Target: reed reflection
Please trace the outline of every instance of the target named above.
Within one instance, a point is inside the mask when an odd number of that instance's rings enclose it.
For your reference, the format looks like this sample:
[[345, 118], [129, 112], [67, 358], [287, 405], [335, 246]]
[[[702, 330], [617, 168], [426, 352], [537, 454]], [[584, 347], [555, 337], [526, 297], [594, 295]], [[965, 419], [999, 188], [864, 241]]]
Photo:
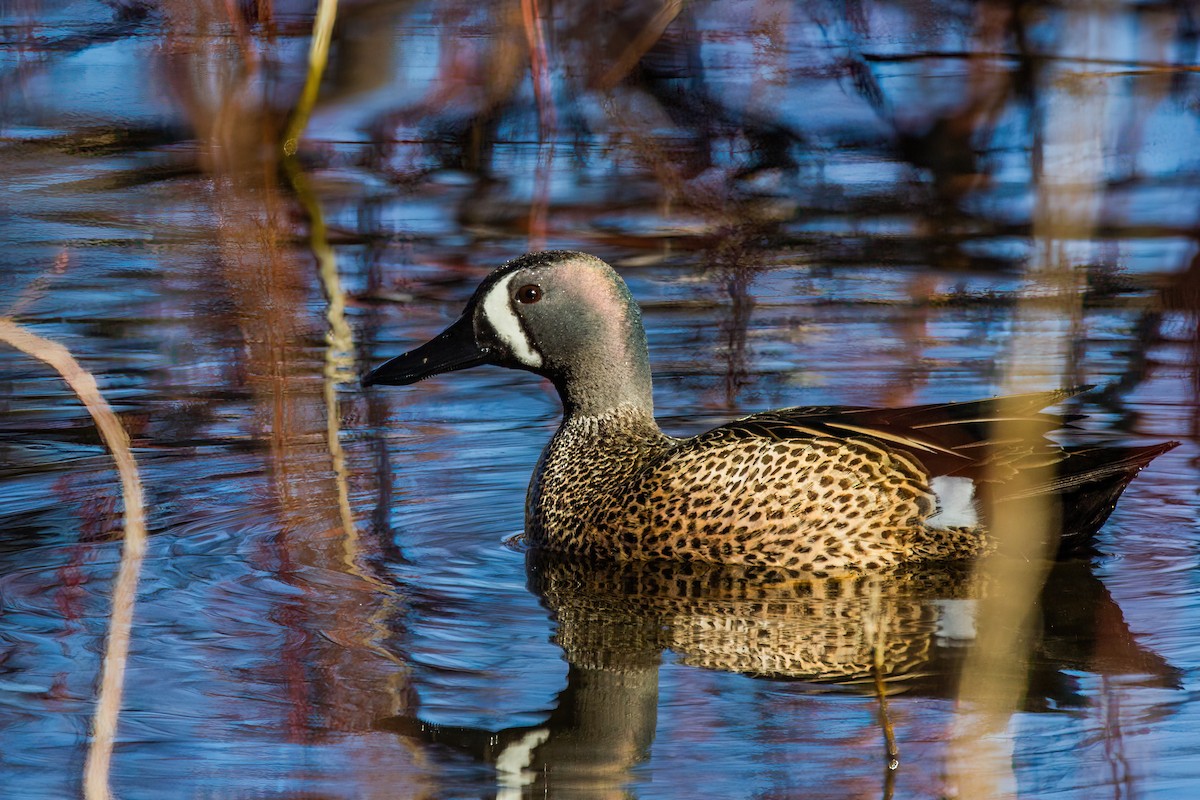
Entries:
[[[280, 160], [287, 106], [262, 102], [266, 68], [246, 25], [236, 25], [234, 38], [220, 25], [229, 9], [168, 3], [164, 68], [199, 140], [199, 161], [211, 184], [213, 277], [205, 288], [220, 297], [229, 313], [208, 323], [224, 325], [221, 339], [242, 344], [232, 349], [234, 386], [249, 389], [253, 410], [242, 423], [249, 436], [266, 444], [261, 466], [265, 485], [257, 501], [256, 515], [272, 520], [276, 535], [257, 540], [256, 565], [298, 590], [280, 598], [267, 613], [284, 634], [277, 661], [266, 670], [283, 709], [279, 725], [290, 741], [309, 742], [335, 731], [361, 731], [379, 716], [406, 708], [406, 669], [380, 644], [385, 629], [381, 619], [395, 616], [404, 599], [369, 572], [370, 558], [377, 553], [372, 540], [360, 538], [350, 504], [347, 471], [340, 436], [341, 409], [336, 388], [352, 370], [353, 343], [344, 315], [345, 300], [319, 202], [299, 164]], [[322, 286], [325, 304], [313, 303], [313, 286]], [[312, 252], [295, 246], [301, 236], [308, 238]]]
[[[338, 789], [367, 796], [445, 794], [419, 765], [430, 753], [407, 660], [392, 645], [415, 617], [406, 596], [379, 585], [376, 570], [424, 557], [438, 492], [407, 492], [492, 451], [424, 453], [496, 395], [485, 383], [445, 415], [412, 414], [407, 399], [341, 398], [325, 372], [332, 318], [307, 238], [323, 209], [361, 346], [372, 354], [440, 330], [443, 300], [534, 238], [636, 260], [646, 283], [693, 285], [674, 313], [693, 333], [679, 367], [703, 381], [705, 408], [753, 410], [749, 390], [788, 402], [810, 402], [797, 380], [837, 401], [895, 405], [995, 388], [998, 361], [1011, 338], [1014, 277], [1029, 258], [1035, 196], [1058, 75], [1068, 63], [1097, 96], [1086, 112], [1107, 131], [1096, 181], [1098, 245], [1074, 275], [1084, 308], [1064, 335], [1076, 383], [1101, 379], [1119, 430], [1162, 438], [1200, 433], [1200, 265], [1193, 146], [1197, 17], [1186, 3], [791, 3], [373, 2], [342, 4], [330, 66], [298, 163], [310, 181], [307, 203], [282, 179], [277, 147], [302, 86], [312, 4], [185, 2], [48, 3], [30, 0], [0, 10], [9, 44], [0, 77], [6, 284], [20, 322], [67, 339], [104, 386], [118, 388], [121, 418], [150, 466], [153, 536], [145, 617], [133, 624], [134, 666], [181, 694], [136, 680], [127, 738], [116, 746], [117, 793], [154, 792], [151, 762], [178, 779], [180, 752], [208, 759], [214, 778], [195, 794], [254, 793], [259, 768], [288, 774], [295, 795]], [[571, 662], [567, 688], [543, 724], [503, 730], [481, 764], [506, 759], [507, 789], [571, 785], [614, 795], [627, 780], [670, 782], [671, 771], [638, 773], [658, 728], [678, 715], [658, 698], [661, 660], [753, 676], [755, 691], [860, 693], [873, 704], [872, 655], [883, 654], [899, 722], [913, 697], [947, 702], [977, 593], [954, 582], [813, 586], [809, 598], [786, 593], [757, 610], [714, 578], [671, 594], [680, 578], [530, 567]], [[69, 796], [82, 756], [98, 630], [109, 564], [95, 560], [121, 523], [110, 474], [88, 457], [95, 438], [63, 393], [5, 363], [1, 471], [4, 482], [3, 768], [15, 794]], [[1032, 745], [1022, 781], [1074, 771], [1094, 789], [1135, 794], [1138, 769], [1158, 793], [1181, 784], [1170, 759], [1195, 758], [1181, 723], [1195, 716], [1186, 692], [1157, 706], [1166, 724], [1140, 725], [1156, 694], [1126, 697], [1127, 685], [1170, 686], [1171, 668], [1136, 643], [1119, 609], [1086, 565], [1058, 565], [1038, 600], [1024, 710], [1084, 709], [1057, 727], [1070, 752]], [[1195, 468], [1176, 462], [1138, 490], [1144, 502], [1114, 522], [1105, 579], [1133, 601], [1131, 619], [1191, 654], [1187, 576]], [[786, 782], [796, 765], [771, 737], [820, 738], [801, 693], [794, 718], [745, 730], [776, 764], [729, 771]], [[1098, 57], [1079, 51], [1078, 20], [1098, 7], [1115, 46]], [[378, 718], [407, 730], [407, 758], [359, 747]], [[762, 284], [801, 271], [811, 289], [780, 304]], [[1174, 527], [1122, 541], [1117, 533], [1151, 512]], [[1079, 751], [1102, 737], [1111, 775], [1097, 776]], [[811, 333], [868, 340], [875, 364]], [[471, 491], [450, 503], [481, 519], [493, 495]], [[491, 733], [440, 729], [441, 738], [472, 750]], [[507, 564], [464, 589], [484, 605]], [[845, 765], [847, 752], [828, 742], [803, 754]], [[663, 381], [678, 421], [696, 400]], [[427, 387], [421, 406], [447, 405], [460, 390]], [[1143, 760], [1122, 764], [1124, 734], [1140, 736]], [[861, 751], [883, 750], [879, 732], [864, 724]], [[488, 465], [499, 481], [522, 482], [509, 463]], [[432, 273], [438, 290], [413, 297], [406, 291]], [[717, 300], [722, 311], [698, 321], [696, 306]], [[886, 278], [895, 268], [912, 277], [899, 289]], [[534, 677], [557, 676], [553, 658]]]

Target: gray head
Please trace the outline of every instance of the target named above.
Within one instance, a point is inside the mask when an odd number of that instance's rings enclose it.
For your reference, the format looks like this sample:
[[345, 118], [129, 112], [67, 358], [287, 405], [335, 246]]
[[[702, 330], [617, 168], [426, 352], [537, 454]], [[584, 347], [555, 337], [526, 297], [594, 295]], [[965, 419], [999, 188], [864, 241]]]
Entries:
[[363, 386], [379, 384], [406, 385], [443, 372], [485, 364], [528, 370], [552, 380], [568, 413], [599, 414], [623, 404], [652, 413], [651, 388], [647, 347], [640, 312], [624, 281], [607, 263], [587, 254], [568, 250], [526, 254], [503, 265], [490, 274], [476, 290], [459, 320], [433, 340], [378, 367], [363, 378]]

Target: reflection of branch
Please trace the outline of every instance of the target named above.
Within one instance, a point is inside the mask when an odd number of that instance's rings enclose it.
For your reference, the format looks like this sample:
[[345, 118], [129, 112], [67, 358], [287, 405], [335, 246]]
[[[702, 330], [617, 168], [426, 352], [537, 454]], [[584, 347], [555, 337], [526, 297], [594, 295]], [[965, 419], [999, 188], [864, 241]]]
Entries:
[[543, 30], [543, 23], [538, 0], [521, 0], [522, 18], [528, 47], [531, 73], [538, 115], [538, 143], [549, 142], [546, 152], [539, 150], [534, 178], [534, 188], [529, 220], [529, 250], [539, 250], [545, 247], [550, 189], [557, 121], [552, 95], [547, 51]]
[[[751, 289], [762, 268], [755, 257], [752, 243], [764, 230], [752, 220], [723, 227], [718, 242], [707, 259], [719, 272], [722, 287], [730, 300], [729, 316], [721, 320], [720, 329], [725, 347], [725, 385], [724, 404], [732, 407], [738, 394], [748, 381], [747, 334], [751, 317], [756, 301]], [[712, 215], [717, 218], [721, 211], [713, 209]]]
[[1028, 52], [988, 51], [980, 49], [973, 51], [967, 50], [923, 51], [914, 53], [863, 53], [863, 61], [888, 64], [939, 60], [972, 60], [983, 59], [1003, 63], [1024, 57], [1035, 58], [1048, 64], [1082, 64], [1114, 67], [1112, 71], [1077, 72], [1076, 77], [1105, 77], [1150, 74], [1175, 74], [1181, 72], [1200, 72], [1200, 66], [1147, 59], [1116, 59], [1084, 56], [1080, 54], [1062, 54], [1050, 52]]
[[[45, 71], [56, 64], [84, 51], [129, 37], [141, 28], [150, 15], [151, 7], [149, 3], [135, 2], [115, 9], [113, 21], [87, 26], [78, 32], [51, 39], [39, 39], [29, 33], [30, 52], [38, 52], [38, 58], [27, 61], [23, 59], [12, 69], [0, 73], [0, 96], [9, 96], [32, 76], [34, 69]], [[68, 30], [72, 29], [68, 25], [63, 27]]]
[[596, 85], [603, 91], [611, 91], [634, 67], [658, 40], [662, 37], [663, 33], [683, 9], [683, 0], [668, 0], [649, 22], [639, 32], [599, 80]]
[[[872, 670], [885, 746], [885, 787], [894, 788], [894, 774], [899, 766], [899, 753], [889, 709], [885, 681], [886, 674], [885, 651], [887, 640], [887, 619], [882, 610], [882, 595], [879, 583], [873, 582], [870, 586], [868, 612], [864, 618], [864, 634], [872, 652]], [[885, 796], [890, 797], [892, 792], [885, 789]]]
[[745, 263], [731, 266], [732, 275], [724, 283], [731, 301], [730, 317], [721, 324], [726, 336], [725, 404], [731, 407], [742, 387], [747, 384], [749, 375], [747, 363], [747, 335], [749, 323], [755, 300], [751, 292], [751, 285], [757, 276], [757, 270]]
[[142, 487], [134, 457], [130, 449], [128, 433], [101, 394], [93, 375], [85, 371], [63, 345], [35, 335], [7, 318], [0, 318], [0, 339], [57, 370], [86, 407], [114, 458], [120, 479], [125, 510], [125, 540], [113, 597], [107, 646], [103, 663], [99, 694], [92, 727], [92, 743], [85, 762], [83, 793], [86, 800], [108, 800], [111, 796], [108, 779], [126, 666], [137, 581], [146, 548], [146, 535]]
[[354, 378], [353, 334], [345, 318], [345, 293], [340, 284], [336, 255], [328, 240], [322, 209], [295, 156], [298, 144], [314, 105], [326, 64], [338, 0], [319, 0], [309, 54], [309, 68], [302, 96], [289, 121], [282, 145], [282, 166], [309, 219], [309, 244], [318, 263], [320, 278], [328, 304], [325, 315], [327, 322], [323, 392], [326, 409], [326, 436], [336, 488], [340, 519], [345, 537], [343, 559], [349, 571], [367, 579], [358, 568], [358, 537], [349, 500], [348, 477], [339, 432], [337, 386]]
[[344, 548], [344, 562], [351, 572], [360, 575], [357, 562], [358, 545], [356, 528], [349, 500], [348, 480], [344, 453], [339, 434], [337, 386], [354, 379], [353, 335], [345, 316], [346, 297], [340, 283], [336, 255], [329, 242], [321, 208], [303, 172], [292, 156], [284, 156], [283, 166], [297, 196], [307, 212], [310, 222], [309, 244], [318, 262], [320, 278], [328, 304], [325, 313], [327, 324], [323, 391], [326, 410], [326, 435], [336, 487], [340, 519], [346, 538]]
[[[1013, 339], [1005, 377], [1005, 391], [1020, 392], [1049, 380], [1060, 386], [1078, 382], [1071, 372], [1073, 343], [1079, 340], [1085, 270], [1099, 218], [1104, 152], [1104, 94], [1091, 82], [1077, 80], [1077, 74], [1064, 70], [1046, 89], [1047, 112], [1037, 135], [1043, 167], [1039, 174], [1033, 226], [1034, 251], [1015, 314]], [[1010, 720], [1029, 688], [1029, 643], [1037, 599], [1048, 574], [1052, 552], [1047, 548], [1059, 526], [1058, 512], [1047, 496], [1022, 490], [1047, 483], [1045, 469], [1023, 472], [1005, 487], [1019, 501], [991, 504], [990, 527], [1000, 552], [976, 565], [976, 578], [989, 590], [977, 612], [977, 640], [964, 665], [957, 694], [961, 711], [956, 721], [955, 757], [949, 767], [950, 783], [961, 797], [1006, 796], [1015, 785]], [[1076, 12], [1090, 47], [1098, 52], [1105, 42], [1100, 4], [1083, 4]], [[1002, 413], [992, 429], [995, 441], [1028, 440], [1037, 435], [1028, 421]]]
[[31, 305], [41, 298], [54, 277], [62, 275], [66, 270], [69, 263], [69, 252], [65, 249], [60, 251], [49, 274], [40, 275], [30, 283], [20, 295], [5, 312], [5, 317], [15, 317], [20, 315]]
[[532, 82], [539, 119], [539, 138], [544, 139], [550, 137], [556, 126], [555, 112], [551, 94], [551, 87], [548, 58], [543, 29], [543, 19], [541, 15], [538, 0], [521, 0], [522, 19], [529, 52]]
[[310, 223], [310, 245], [319, 265], [319, 273], [329, 305], [325, 316], [330, 326], [327, 333], [326, 378], [340, 384], [352, 378], [353, 370], [353, 336], [345, 317], [345, 295], [340, 285], [336, 256], [328, 241], [327, 232], [319, 203], [295, 157], [299, 139], [305, 128], [314, 105], [328, 58], [328, 54], [337, 7], [337, 0], [320, 0], [315, 20], [309, 54], [309, 67], [302, 95], [290, 118], [282, 141], [283, 165], [292, 186], [308, 215]]

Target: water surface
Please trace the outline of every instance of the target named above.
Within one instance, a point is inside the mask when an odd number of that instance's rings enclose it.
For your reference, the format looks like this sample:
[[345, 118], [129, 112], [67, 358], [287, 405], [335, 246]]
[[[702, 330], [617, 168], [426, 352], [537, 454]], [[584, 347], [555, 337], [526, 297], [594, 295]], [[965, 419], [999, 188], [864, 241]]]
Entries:
[[[1024, 5], [1018, 18], [998, 4], [695, 3], [682, 12], [555, 2], [527, 23], [518, 4], [368, 3], [344, 6], [318, 108], [290, 172], [275, 149], [302, 85], [313, 9], [288, 2], [230, 13], [227, 3], [29, 3], [0, 8], [0, 235], [4, 244], [0, 313], [66, 346], [93, 375], [128, 430], [147, 493], [151, 545], [141, 575], [111, 785], [119, 797], [929, 797], [953, 790], [957, 675], [973, 641], [976, 588], [954, 573], [764, 587], [732, 574], [659, 575], [542, 561], [504, 543], [521, 529], [525, 484], [560, 412], [552, 390], [530, 375], [487, 367], [400, 389], [360, 391], [353, 375], [438, 333], [492, 267], [533, 247], [587, 249], [618, 267], [646, 312], [660, 421], [670, 433], [687, 434], [749, 412], [786, 405], [918, 403], [984, 397], [1015, 386], [1099, 385], [1068, 408], [1090, 416], [1067, 441], [1183, 442], [1136, 479], [1100, 536], [1098, 556], [1055, 568], [1037, 602], [1024, 697], [1002, 736], [998, 785], [1026, 797], [1192, 797], [1200, 790], [1198, 518], [1198, 187], [1196, 21], [1177, 5]], [[78, 797], [124, 524], [117, 476], [87, 412], [50, 368], [5, 346], [0, 352], [0, 781], [12, 797]], [[882, 648], [902, 766], [889, 778], [870, 664]], [[1069, 302], [1033, 302], [1063, 266]], [[336, 262], [336, 285], [317, 270], [322, 224]]]

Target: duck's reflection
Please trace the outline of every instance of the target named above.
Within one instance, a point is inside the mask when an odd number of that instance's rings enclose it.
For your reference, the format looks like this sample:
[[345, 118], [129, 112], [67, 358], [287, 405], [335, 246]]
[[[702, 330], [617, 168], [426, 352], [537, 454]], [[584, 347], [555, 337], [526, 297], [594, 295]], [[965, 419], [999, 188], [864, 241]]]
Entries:
[[[543, 724], [492, 730], [430, 724], [412, 716], [384, 719], [383, 728], [464, 754], [496, 770], [500, 796], [625, 797], [631, 769], [647, 757], [656, 729], [660, 660], [668, 648], [681, 664], [812, 684], [815, 691], [876, 692], [880, 676], [889, 695], [953, 696], [958, 664], [974, 638], [974, 603], [981, 593], [995, 590], [972, 582], [969, 569], [941, 566], [843, 578], [808, 579], [775, 570], [667, 563], [595, 564], [532, 551], [527, 556], [528, 583], [558, 622], [556, 638], [569, 664], [567, 683]], [[1172, 686], [1177, 674], [1162, 658], [1138, 646], [1113, 599], [1085, 560], [1056, 563], [1038, 605], [1041, 617], [1033, 635], [1026, 711], [1077, 706], [1085, 702], [1070, 676], [1081, 672], [1138, 675], [1153, 685]]]

